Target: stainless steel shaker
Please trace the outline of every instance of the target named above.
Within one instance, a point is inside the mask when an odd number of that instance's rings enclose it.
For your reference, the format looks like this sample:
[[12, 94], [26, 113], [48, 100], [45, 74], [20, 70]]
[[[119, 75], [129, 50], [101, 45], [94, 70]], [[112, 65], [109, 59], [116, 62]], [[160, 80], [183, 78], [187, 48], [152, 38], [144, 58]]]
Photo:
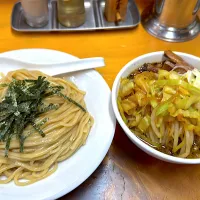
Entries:
[[155, 0], [155, 4], [151, 8], [147, 8], [143, 11], [142, 16], [142, 23], [144, 27], [149, 33], [158, 38], [168, 41], [175, 42], [179, 42], [188, 40], [192, 39], [197, 36], [200, 32], [200, 22], [197, 13], [199, 9], [200, 5], [200, 0]]

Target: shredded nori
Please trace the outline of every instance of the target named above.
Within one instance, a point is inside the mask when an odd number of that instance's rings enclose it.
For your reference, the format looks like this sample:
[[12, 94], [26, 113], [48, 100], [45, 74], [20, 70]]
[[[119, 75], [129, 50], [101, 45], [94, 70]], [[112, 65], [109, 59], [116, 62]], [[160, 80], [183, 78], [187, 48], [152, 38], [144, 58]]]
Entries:
[[23, 133], [24, 129], [29, 125], [32, 125], [35, 130], [43, 137], [45, 137], [45, 135], [41, 128], [41, 126], [47, 122], [47, 118], [43, 119], [39, 124], [36, 124], [35, 121], [38, 116], [51, 110], [58, 109], [59, 105], [52, 104], [46, 105], [43, 104], [43, 99], [50, 96], [55, 95], [59, 96], [67, 100], [77, 106], [82, 110], [86, 112], [85, 108], [84, 108], [78, 103], [69, 97], [63, 94], [60, 90], [65, 89], [61, 86], [54, 86], [50, 85], [50, 82], [46, 80], [46, 77], [39, 76], [37, 80], [19, 80], [13, 79], [11, 83], [7, 84], [1, 84], [1, 87], [7, 87], [7, 91], [4, 99], [0, 104], [0, 141], [5, 143], [5, 157], [8, 157], [9, 150], [11, 141], [14, 136], [19, 139], [20, 147], [20, 152], [23, 152], [24, 146], [24, 141], [30, 134], [25, 136]]

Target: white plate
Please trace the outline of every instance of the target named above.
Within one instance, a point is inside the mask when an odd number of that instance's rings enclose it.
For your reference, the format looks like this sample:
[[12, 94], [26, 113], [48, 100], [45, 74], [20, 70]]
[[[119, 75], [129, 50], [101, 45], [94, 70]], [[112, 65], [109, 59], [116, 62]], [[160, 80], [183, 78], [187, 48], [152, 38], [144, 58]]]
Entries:
[[[96, 70], [88, 70], [86, 71], [78, 72], [69, 74], [69, 79], [73, 81], [79, 88], [87, 92], [85, 99], [88, 110], [95, 119], [95, 123], [90, 133], [85, 146], [81, 147], [79, 151], [75, 153], [72, 157], [60, 163], [56, 172], [47, 178], [28, 186], [23, 187], [15, 186], [13, 182], [4, 185], [0, 185], [0, 199], [5, 200], [37, 200], [56, 199], [70, 192], [78, 186], [90, 176], [99, 165], [105, 156], [111, 144], [114, 134], [116, 122], [111, 105], [111, 93], [109, 88], [102, 76]], [[4, 53], [2, 55], [7, 57], [19, 59], [23, 61], [38, 63], [56, 63], [77, 60], [77, 58], [68, 54], [52, 50], [40, 49], [26, 49], [22, 50], [18, 50]], [[0, 63], [0, 71], [5, 66]]]

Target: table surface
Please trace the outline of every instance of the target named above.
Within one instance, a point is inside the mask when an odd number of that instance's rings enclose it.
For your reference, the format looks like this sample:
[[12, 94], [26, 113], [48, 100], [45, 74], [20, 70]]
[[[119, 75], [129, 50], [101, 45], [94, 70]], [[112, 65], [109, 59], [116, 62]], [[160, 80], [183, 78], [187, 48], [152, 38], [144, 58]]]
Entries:
[[[142, 200], [151, 199], [163, 199], [167, 200], [176, 199], [200, 199], [200, 165], [178, 165], [166, 163], [150, 157], [131, 143], [122, 130], [119, 125], [117, 125], [114, 139], [107, 155], [101, 164], [91, 177], [76, 189], [67, 195], [61, 198], [61, 200], [73, 199], [90, 200], [97, 200], [101, 199], [116, 200], [121, 199], [125, 200], [134, 199]], [[63, 51], [81, 58], [100, 56], [104, 57], [106, 62], [106, 67], [98, 70], [111, 88], [114, 80], [114, 79], [121, 68], [132, 59], [143, 54], [150, 52], [170, 49], [170, 50], [186, 52], [200, 57], [200, 36], [191, 41], [182, 43], [170, 43], [159, 40], [151, 36], [145, 31], [141, 25], [130, 30], [75, 33], [25, 33], [19, 33], [11, 30], [10, 23], [10, 17], [12, 8], [16, 0], [0, 0], [0, 52], [3, 52], [15, 49], [30, 48], [45, 48]], [[147, 5], [152, 3], [152, 0], [135, 0], [141, 12]]]

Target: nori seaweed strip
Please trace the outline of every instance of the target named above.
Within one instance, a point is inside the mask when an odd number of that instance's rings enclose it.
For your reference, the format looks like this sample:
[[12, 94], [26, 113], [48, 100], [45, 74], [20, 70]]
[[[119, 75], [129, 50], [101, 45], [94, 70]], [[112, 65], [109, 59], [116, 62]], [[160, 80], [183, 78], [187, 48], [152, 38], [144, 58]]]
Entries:
[[0, 141], [5, 142], [5, 156], [8, 156], [10, 144], [12, 137], [15, 136], [18, 138], [20, 145], [20, 152], [23, 152], [24, 144], [25, 139], [31, 134], [25, 135], [23, 133], [24, 130], [30, 123], [36, 131], [43, 137], [45, 137], [44, 133], [40, 127], [45, 124], [48, 120], [48, 118], [43, 119], [40, 123], [36, 124], [35, 121], [38, 116], [51, 110], [56, 109], [60, 106], [55, 104], [44, 105], [43, 100], [46, 97], [54, 95], [57, 95], [67, 100], [75, 105], [85, 112], [86, 112], [85, 108], [77, 102], [65, 95], [61, 93], [61, 90], [64, 89], [63, 86], [51, 85], [49, 81], [45, 80], [45, 77], [39, 76], [37, 80], [19, 80], [13, 79], [11, 83], [7, 84], [6, 82], [5, 86], [8, 86], [7, 91], [5, 97], [1, 103], [0, 101]]
[[31, 124], [38, 133], [41, 133], [39, 134], [43, 137], [45, 137], [45, 134], [44, 133], [40, 128], [35, 122], [32, 122]]
[[55, 110], [53, 109], [57, 110], [59, 107], [59, 105], [55, 105], [51, 103], [52, 104], [50, 104], [47, 106], [40, 109], [37, 115], [40, 114], [45, 113], [51, 110]]
[[0, 84], [0, 87], [6, 87], [10, 84], [5, 83], [1, 83], [3, 84]]
[[8, 153], [10, 145], [11, 139], [13, 134], [11, 133], [12, 134], [8, 135], [8, 137], [6, 141], [5, 152], [5, 157], [8, 157]]
[[59, 91], [53, 91], [53, 93], [67, 100], [75, 105], [85, 112], [87, 112], [85, 108], [77, 102], [72, 99], [69, 97], [63, 94]]

